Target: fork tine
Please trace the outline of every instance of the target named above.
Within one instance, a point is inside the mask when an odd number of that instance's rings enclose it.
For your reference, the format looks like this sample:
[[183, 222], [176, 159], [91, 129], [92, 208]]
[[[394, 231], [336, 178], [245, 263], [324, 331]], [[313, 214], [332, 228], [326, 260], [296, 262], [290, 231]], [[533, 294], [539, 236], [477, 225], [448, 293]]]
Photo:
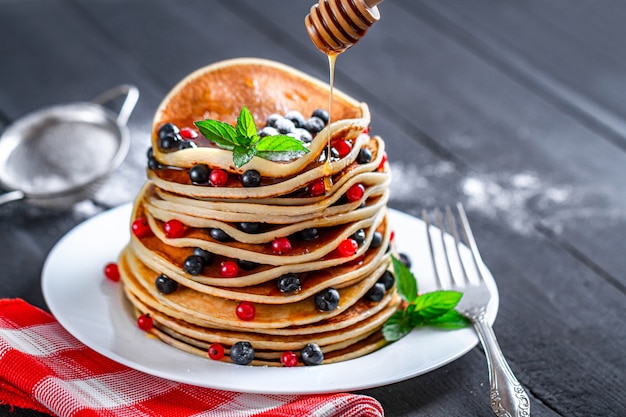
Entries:
[[462, 260], [460, 252], [460, 244], [461, 244], [456, 220], [449, 206], [445, 207], [448, 228], [452, 235], [454, 239], [454, 251], [458, 264], [460, 265], [463, 282], [466, 285], [470, 283], [469, 278], [465, 266], [465, 264]]
[[461, 228], [465, 238], [470, 248], [475, 269], [480, 280], [484, 282], [484, 278], [478, 263], [482, 263], [482, 260], [468, 220], [464, 209], [462, 204], [457, 202], [457, 208], [461, 222]]
[[426, 229], [426, 233], [430, 255], [431, 260], [437, 288], [443, 288], [443, 283], [439, 275], [434, 254], [433, 245], [432, 239], [430, 231], [430, 219], [428, 214], [426, 210], [422, 210], [422, 218], [425, 224]]
[[434, 212], [435, 219], [437, 223], [437, 227], [439, 228], [440, 232], [440, 237], [441, 243], [445, 257], [445, 262], [447, 270], [451, 286], [455, 284], [455, 280], [452, 271], [451, 266], [450, 257], [447, 246], [445, 242], [445, 238], [446, 228], [443, 223], [441, 211], [437, 208]]

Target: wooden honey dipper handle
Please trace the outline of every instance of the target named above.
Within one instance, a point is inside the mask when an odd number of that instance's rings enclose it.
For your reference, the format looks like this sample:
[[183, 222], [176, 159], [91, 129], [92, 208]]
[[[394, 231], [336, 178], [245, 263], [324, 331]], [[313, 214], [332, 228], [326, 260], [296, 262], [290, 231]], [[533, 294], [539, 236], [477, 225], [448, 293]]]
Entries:
[[305, 26], [312, 41], [321, 52], [330, 55], [336, 55], [351, 47], [363, 37], [371, 25], [380, 19], [380, 15], [376, 6], [384, 0], [319, 0], [317, 4], [312, 6], [310, 12], [305, 19]]

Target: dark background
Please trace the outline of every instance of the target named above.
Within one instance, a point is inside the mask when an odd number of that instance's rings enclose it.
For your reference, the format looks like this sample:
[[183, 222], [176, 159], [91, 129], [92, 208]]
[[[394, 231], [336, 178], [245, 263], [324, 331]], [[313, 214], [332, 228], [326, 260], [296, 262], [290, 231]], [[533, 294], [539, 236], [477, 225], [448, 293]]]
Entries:
[[[626, 184], [626, 3], [618, 0], [587, 1], [579, 0], [390, 0], [379, 5], [382, 17], [362, 42], [338, 58], [335, 86], [370, 105], [373, 132], [385, 137], [394, 177], [390, 206], [417, 215], [424, 208], [464, 202], [481, 251], [499, 286], [501, 306], [494, 328], [512, 369], [529, 392], [533, 416], [625, 416], [626, 314]], [[0, 297], [19, 297], [46, 309], [39, 285], [41, 266], [56, 241], [79, 222], [106, 209], [131, 201], [145, 178], [143, 171], [152, 115], [164, 95], [183, 77], [199, 67], [230, 57], [253, 56], [278, 60], [327, 81], [327, 61], [307, 37], [302, 21], [312, 3], [307, 1], [201, 0], [1, 0], [0, 5], [0, 130], [21, 116], [42, 106], [89, 99], [117, 84], [132, 83], [140, 87], [141, 99], [129, 122], [133, 144], [125, 163], [93, 198], [62, 212], [51, 212], [19, 202], [0, 207]], [[412, 380], [365, 391], [380, 401], [389, 416], [490, 416], [486, 362], [479, 346], [455, 362]], [[19, 409], [14, 415], [37, 415]], [[0, 407], [0, 415], [8, 415], [9, 407]]]

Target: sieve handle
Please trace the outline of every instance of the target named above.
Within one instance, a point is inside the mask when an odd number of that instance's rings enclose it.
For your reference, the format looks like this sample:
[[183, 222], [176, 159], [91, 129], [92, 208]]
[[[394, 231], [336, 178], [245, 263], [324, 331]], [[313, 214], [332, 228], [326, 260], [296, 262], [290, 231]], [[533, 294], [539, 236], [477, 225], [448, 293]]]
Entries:
[[91, 101], [100, 105], [105, 105], [108, 103], [121, 96], [126, 96], [124, 102], [121, 107], [118, 114], [117, 119], [118, 124], [122, 125], [126, 125], [127, 122], [134, 109], [139, 97], [139, 91], [136, 86], [129, 84], [124, 84], [112, 88], [104, 92]]
[[25, 194], [21, 191], [17, 190], [15, 191], [7, 192], [7, 193], [0, 195], [0, 205], [14, 201], [20, 200], [25, 198]]

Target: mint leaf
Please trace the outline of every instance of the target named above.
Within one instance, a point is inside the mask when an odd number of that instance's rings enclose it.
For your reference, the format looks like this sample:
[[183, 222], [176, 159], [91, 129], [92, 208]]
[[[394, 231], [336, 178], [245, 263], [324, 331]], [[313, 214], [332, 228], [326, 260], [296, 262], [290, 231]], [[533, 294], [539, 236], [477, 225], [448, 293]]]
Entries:
[[258, 140], [258, 136], [257, 131], [253, 117], [245, 105], [241, 110], [237, 120], [236, 129], [238, 144], [246, 146], [254, 143]]
[[226, 123], [210, 119], [194, 122], [204, 137], [221, 148], [232, 151], [234, 165], [239, 168], [248, 163], [255, 155], [274, 162], [287, 161], [300, 157], [310, 151], [302, 142], [294, 137], [282, 135], [268, 136], [260, 139], [255, 125], [254, 118], [246, 106], [243, 106], [237, 119], [236, 127], [234, 127]]
[[423, 325], [440, 328], [447, 329], [458, 329], [466, 327], [471, 324], [470, 320], [465, 317], [455, 310], [451, 310], [446, 313], [442, 315], [435, 318], [427, 319], [422, 319]]
[[247, 163], [252, 159], [255, 154], [255, 147], [250, 148], [242, 145], [236, 145], [233, 150], [233, 160], [235, 167], [239, 168]]
[[214, 120], [206, 119], [208, 120], [194, 122], [194, 123], [205, 138], [214, 143], [223, 149], [232, 150], [236, 144], [238, 144], [236, 131], [234, 127], [226, 123]]
[[413, 314], [418, 314], [424, 318], [427, 319], [435, 318], [445, 314], [457, 305], [462, 296], [462, 293], [455, 291], [440, 290], [424, 294], [415, 298], [412, 304], [415, 308]]
[[427, 326], [445, 329], [460, 329], [470, 324], [469, 320], [463, 316], [454, 309], [462, 297], [463, 293], [447, 290], [440, 290], [418, 295], [416, 279], [408, 268], [399, 260], [395, 256], [391, 256], [398, 292], [407, 303], [404, 309], [395, 312], [384, 324], [382, 332], [386, 340], [390, 342], [398, 340], [410, 332], [413, 328]]
[[396, 279], [398, 291], [402, 298], [409, 302], [413, 301], [417, 295], [417, 283], [415, 278], [411, 272], [410, 269], [394, 256], [391, 256], [394, 272]]
[[297, 152], [308, 153], [309, 151], [300, 140], [290, 136], [282, 135], [275, 135], [273, 136], [267, 136], [260, 139], [257, 143], [257, 152]]
[[382, 330], [384, 338], [388, 341], [394, 341], [398, 340], [406, 335], [411, 331], [413, 327], [410, 322], [410, 317], [406, 315], [404, 311], [400, 310], [395, 312], [384, 324]]
[[258, 156], [275, 162], [282, 161], [288, 161], [299, 157], [309, 152], [302, 142], [290, 136], [280, 135], [262, 137], [256, 144]]

